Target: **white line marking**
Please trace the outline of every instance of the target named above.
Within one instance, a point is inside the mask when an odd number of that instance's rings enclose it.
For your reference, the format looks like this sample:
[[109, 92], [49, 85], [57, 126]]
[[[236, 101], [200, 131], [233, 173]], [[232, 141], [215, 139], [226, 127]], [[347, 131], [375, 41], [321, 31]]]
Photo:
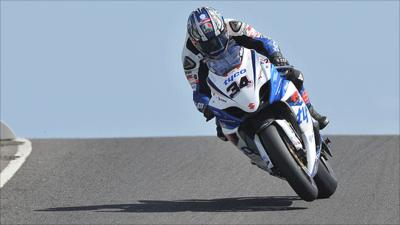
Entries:
[[7, 183], [23, 164], [28, 156], [30, 155], [32, 149], [30, 141], [25, 139], [17, 138], [16, 141], [25, 142], [21, 145], [19, 145], [16, 154], [14, 155], [19, 157], [15, 159], [10, 161], [8, 165], [1, 171], [0, 176], [0, 188], [1, 188]]

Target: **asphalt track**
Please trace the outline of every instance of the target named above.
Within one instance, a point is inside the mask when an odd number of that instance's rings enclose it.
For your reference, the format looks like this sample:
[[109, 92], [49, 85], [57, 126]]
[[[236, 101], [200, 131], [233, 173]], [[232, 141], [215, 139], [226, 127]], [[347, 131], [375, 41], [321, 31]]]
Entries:
[[249, 163], [248, 159], [232, 146], [212, 137], [152, 138], [111, 139], [51, 140], [32, 140], [32, 152], [25, 163], [9, 182], [0, 190], [1, 198], [1, 224], [267, 224], [399, 224], [399, 136], [332, 136], [334, 155], [331, 162], [339, 181], [337, 192], [329, 199], [315, 201], [310, 203], [300, 200], [285, 182], [270, 176]]

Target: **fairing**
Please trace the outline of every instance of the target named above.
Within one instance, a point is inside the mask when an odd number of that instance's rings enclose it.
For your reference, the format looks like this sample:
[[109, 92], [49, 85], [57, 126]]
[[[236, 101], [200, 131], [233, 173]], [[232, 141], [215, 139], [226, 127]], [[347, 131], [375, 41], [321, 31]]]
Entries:
[[[242, 62], [239, 66], [233, 69], [224, 76], [220, 76], [211, 72], [208, 77], [207, 81], [212, 91], [212, 97], [210, 100], [209, 105], [216, 114], [227, 117], [221, 119], [226, 132], [231, 133], [235, 132], [235, 128], [239, 127], [241, 120], [238, 118], [229, 118], [225, 114], [222, 110], [231, 107], [236, 107], [248, 113], [256, 112], [260, 104], [259, 95], [260, 88], [266, 83], [270, 76], [270, 65], [265, 57], [257, 54], [253, 51], [246, 49], [243, 52]], [[235, 120], [235, 123], [227, 121], [225, 120]], [[264, 63], [255, 63], [262, 61]]]
[[[217, 75], [211, 72], [208, 77], [207, 81], [212, 92], [212, 97], [209, 102], [209, 106], [213, 111], [219, 120], [225, 134], [232, 134], [237, 132], [242, 120], [225, 112], [224, 109], [232, 107], [236, 107], [248, 113], [252, 113], [256, 112], [260, 105], [260, 98], [259, 93], [262, 86], [269, 81], [269, 96], [268, 103], [272, 104], [278, 101], [285, 102], [291, 110], [297, 117], [297, 121], [301, 131], [301, 138], [304, 144], [303, 149], [305, 149], [307, 157], [307, 173], [312, 177], [316, 172], [316, 168], [318, 157], [316, 153], [316, 146], [315, 142], [312, 118], [304, 101], [293, 83], [285, 79], [269, 61], [266, 57], [258, 54], [251, 50], [243, 48], [242, 63], [224, 76]], [[294, 137], [296, 136], [295, 132], [289, 123], [285, 119], [274, 123], [278, 126], [280, 126], [294, 144], [296, 148], [300, 148], [298, 141]], [[264, 155], [263, 159], [268, 159]]]

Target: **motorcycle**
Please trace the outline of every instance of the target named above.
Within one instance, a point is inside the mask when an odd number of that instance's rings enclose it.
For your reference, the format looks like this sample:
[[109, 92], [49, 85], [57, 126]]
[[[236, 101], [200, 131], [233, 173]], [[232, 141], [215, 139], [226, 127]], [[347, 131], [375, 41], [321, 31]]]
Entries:
[[206, 62], [210, 70], [207, 80], [208, 85], [211, 91], [211, 96], [208, 107], [221, 125], [223, 132], [228, 139], [250, 159], [252, 163], [276, 177], [286, 180], [296, 193], [305, 201], [312, 201], [318, 198], [328, 198], [335, 192], [337, 185], [337, 180], [328, 161], [332, 154], [329, 146], [330, 142], [329, 138], [324, 139], [320, 133], [318, 123], [312, 118], [308, 109], [298, 90], [292, 82], [286, 79], [284, 74], [290, 66], [276, 67], [264, 56], [252, 50], [230, 43], [227, 51], [217, 59], [208, 59]]

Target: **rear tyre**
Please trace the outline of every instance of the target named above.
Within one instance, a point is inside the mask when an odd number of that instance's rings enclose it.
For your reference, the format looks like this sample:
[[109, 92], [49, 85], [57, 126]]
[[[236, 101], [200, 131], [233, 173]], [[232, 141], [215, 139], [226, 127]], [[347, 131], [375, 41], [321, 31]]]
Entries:
[[321, 157], [319, 161], [318, 169], [317, 173], [314, 177], [314, 180], [318, 188], [318, 198], [328, 198], [336, 191], [337, 185], [337, 181], [336, 177], [335, 177], [332, 169], [329, 164], [325, 159], [325, 158]]
[[293, 189], [303, 200], [308, 201], [312, 201], [316, 199], [318, 194], [318, 190], [316, 185], [313, 179], [308, 176], [306, 172], [302, 169], [300, 165], [295, 159], [289, 151], [285, 144], [276, 127], [272, 124], [263, 130], [259, 133], [260, 138], [272, 162], [278, 169], [281, 174], [288, 182]]

